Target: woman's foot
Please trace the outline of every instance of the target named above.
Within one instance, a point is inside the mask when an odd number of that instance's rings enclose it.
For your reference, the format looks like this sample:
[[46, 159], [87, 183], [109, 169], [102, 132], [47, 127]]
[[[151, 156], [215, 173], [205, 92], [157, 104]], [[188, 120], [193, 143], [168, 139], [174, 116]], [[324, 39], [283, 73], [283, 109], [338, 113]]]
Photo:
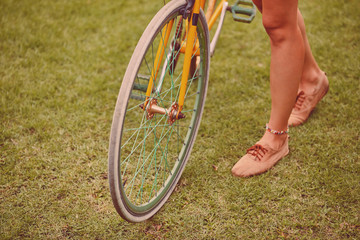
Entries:
[[293, 109], [288, 121], [288, 126], [297, 126], [303, 124], [309, 117], [311, 113], [315, 108], [318, 102], [325, 96], [328, 91], [329, 87], [329, 82], [325, 73], [323, 72], [316, 86], [309, 90], [300, 89]]
[[237, 177], [247, 177], [263, 173], [270, 169], [273, 166], [281, 159], [289, 153], [288, 142], [288, 137], [286, 133], [285, 134], [277, 135], [267, 131], [259, 142], [247, 150], [247, 154], [242, 157], [234, 166], [232, 169], [232, 174]]

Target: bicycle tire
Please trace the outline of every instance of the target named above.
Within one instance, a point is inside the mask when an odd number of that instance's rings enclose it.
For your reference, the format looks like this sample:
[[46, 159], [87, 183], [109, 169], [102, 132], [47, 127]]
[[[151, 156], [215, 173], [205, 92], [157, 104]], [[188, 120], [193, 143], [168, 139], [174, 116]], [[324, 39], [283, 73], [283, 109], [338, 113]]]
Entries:
[[[187, 2], [183, 0], [174, 0], [165, 5], [150, 22], [140, 39], [135, 49], [125, 73], [116, 103], [111, 130], [108, 161], [109, 181], [110, 192], [115, 209], [121, 217], [130, 222], [140, 222], [150, 218], [159, 210], [170, 196], [179, 180], [190, 155], [196, 137], [204, 106], [208, 83], [210, 58], [209, 41], [209, 34], [204, 13], [200, 11], [197, 29], [197, 35], [200, 51], [200, 63], [195, 74], [188, 79], [186, 100], [182, 112], [187, 117], [176, 121], [171, 125], [167, 123], [166, 115], [156, 115], [151, 119], [147, 119], [146, 112], [138, 106], [144, 102], [145, 94], [142, 90], [151, 73], [149, 62], [153, 62], [155, 49], [164, 28], [171, 19], [180, 19], [180, 10], [184, 9]], [[167, 107], [176, 99], [183, 65], [181, 61], [171, 74], [161, 74], [151, 94], [150, 100], [156, 98], [163, 107]], [[165, 58], [164, 63], [169, 64]], [[196, 58], [195, 54], [191, 57]], [[162, 141], [166, 137], [166, 141]]]

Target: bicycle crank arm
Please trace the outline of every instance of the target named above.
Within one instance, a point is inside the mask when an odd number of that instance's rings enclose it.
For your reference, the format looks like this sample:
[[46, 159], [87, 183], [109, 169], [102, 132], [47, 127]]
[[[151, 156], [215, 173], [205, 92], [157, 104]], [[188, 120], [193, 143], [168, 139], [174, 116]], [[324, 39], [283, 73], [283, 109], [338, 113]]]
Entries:
[[[177, 103], [173, 103], [168, 109], [164, 108], [157, 105], [157, 101], [156, 99], [152, 99], [147, 106], [145, 110], [147, 111], [147, 119], [149, 120], [153, 118], [155, 114], [166, 115], [168, 116], [168, 121], [169, 125], [171, 125], [177, 120], [185, 118], [185, 115], [182, 113], [177, 111], [179, 107]], [[142, 109], [144, 109], [144, 104], [141, 104], [139, 107]]]

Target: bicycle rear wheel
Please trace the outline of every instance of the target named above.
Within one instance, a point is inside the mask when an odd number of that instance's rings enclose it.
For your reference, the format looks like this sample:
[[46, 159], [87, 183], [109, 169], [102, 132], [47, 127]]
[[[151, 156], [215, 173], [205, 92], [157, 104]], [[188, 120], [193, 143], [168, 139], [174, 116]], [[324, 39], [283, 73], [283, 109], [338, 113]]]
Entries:
[[[179, 93], [184, 54], [180, 54], [182, 46], [186, 41], [186, 28], [188, 19], [183, 19], [180, 12], [187, 5], [185, 0], [176, 0], [165, 5], [156, 15], [145, 30], [136, 47], [123, 79], [116, 105], [112, 124], [109, 149], [109, 181], [111, 196], [117, 212], [126, 220], [132, 222], [140, 222], [152, 217], [164, 204], [174, 189], [182, 173], [194, 143], [201, 118], [206, 96], [210, 57], [209, 52], [209, 34], [204, 14], [201, 10], [197, 26], [197, 40], [199, 44], [199, 51], [194, 51], [192, 58], [200, 57], [200, 62], [193, 74], [189, 76], [186, 92], [185, 103], [181, 112], [186, 117], [169, 124], [170, 115], [168, 113], [176, 103]], [[145, 93], [150, 77], [155, 75], [153, 68], [158, 47], [164, 42], [164, 34], [169, 28], [169, 21], [173, 21], [169, 41], [165, 49], [164, 56], [160, 63], [159, 72], [148, 102], [155, 101], [158, 107], [165, 110], [165, 114], [155, 114], [151, 119], [146, 111], [141, 107], [145, 102]], [[172, 62], [176, 57], [177, 61], [176, 67]]]

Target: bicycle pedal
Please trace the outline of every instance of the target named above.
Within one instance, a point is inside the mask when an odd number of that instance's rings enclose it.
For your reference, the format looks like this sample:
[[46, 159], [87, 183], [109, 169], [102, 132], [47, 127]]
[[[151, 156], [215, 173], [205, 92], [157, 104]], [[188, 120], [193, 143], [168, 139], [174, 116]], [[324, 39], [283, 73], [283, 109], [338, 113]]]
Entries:
[[148, 83], [150, 79], [150, 76], [148, 75], [138, 74], [137, 77], [138, 80], [143, 80], [141, 81], [146, 83], [144, 84], [139, 83], [141, 82], [135, 82], [133, 86], [133, 90], [138, 90], [142, 92], [146, 92], [147, 91]]
[[144, 95], [140, 95], [131, 93], [130, 98], [144, 102], [146, 100], [146, 96]]
[[[146, 93], [147, 89], [147, 85], [144, 84], [134, 83], [133, 88], [133, 90], [135, 90]], [[145, 99], [145, 95], [142, 95], [136, 94], [133, 92], [132, 91], [130, 97], [133, 99], [144, 101]]]
[[[150, 75], [146, 75], [142, 74], [139, 73], [137, 76], [138, 79], [141, 80], [142, 83], [139, 83], [135, 82], [133, 86], [133, 90], [134, 90], [146, 93], [148, 87], [148, 83], [150, 79]], [[140, 92], [132, 92], [130, 96], [133, 100], [134, 99], [142, 101], [145, 101], [146, 98], [145, 95], [140, 95], [143, 93], [138, 94], [136, 94]], [[154, 88], [152, 91], [153, 94], [154, 90]]]
[[140, 90], [138, 91], [146, 92], [147, 90], [148, 85], [142, 84], [134, 83], [133, 90]]
[[247, 23], [251, 23], [254, 18], [256, 14], [256, 8], [252, 1], [248, 0], [237, 0], [235, 4], [230, 7], [233, 17], [233, 19], [236, 21]]

